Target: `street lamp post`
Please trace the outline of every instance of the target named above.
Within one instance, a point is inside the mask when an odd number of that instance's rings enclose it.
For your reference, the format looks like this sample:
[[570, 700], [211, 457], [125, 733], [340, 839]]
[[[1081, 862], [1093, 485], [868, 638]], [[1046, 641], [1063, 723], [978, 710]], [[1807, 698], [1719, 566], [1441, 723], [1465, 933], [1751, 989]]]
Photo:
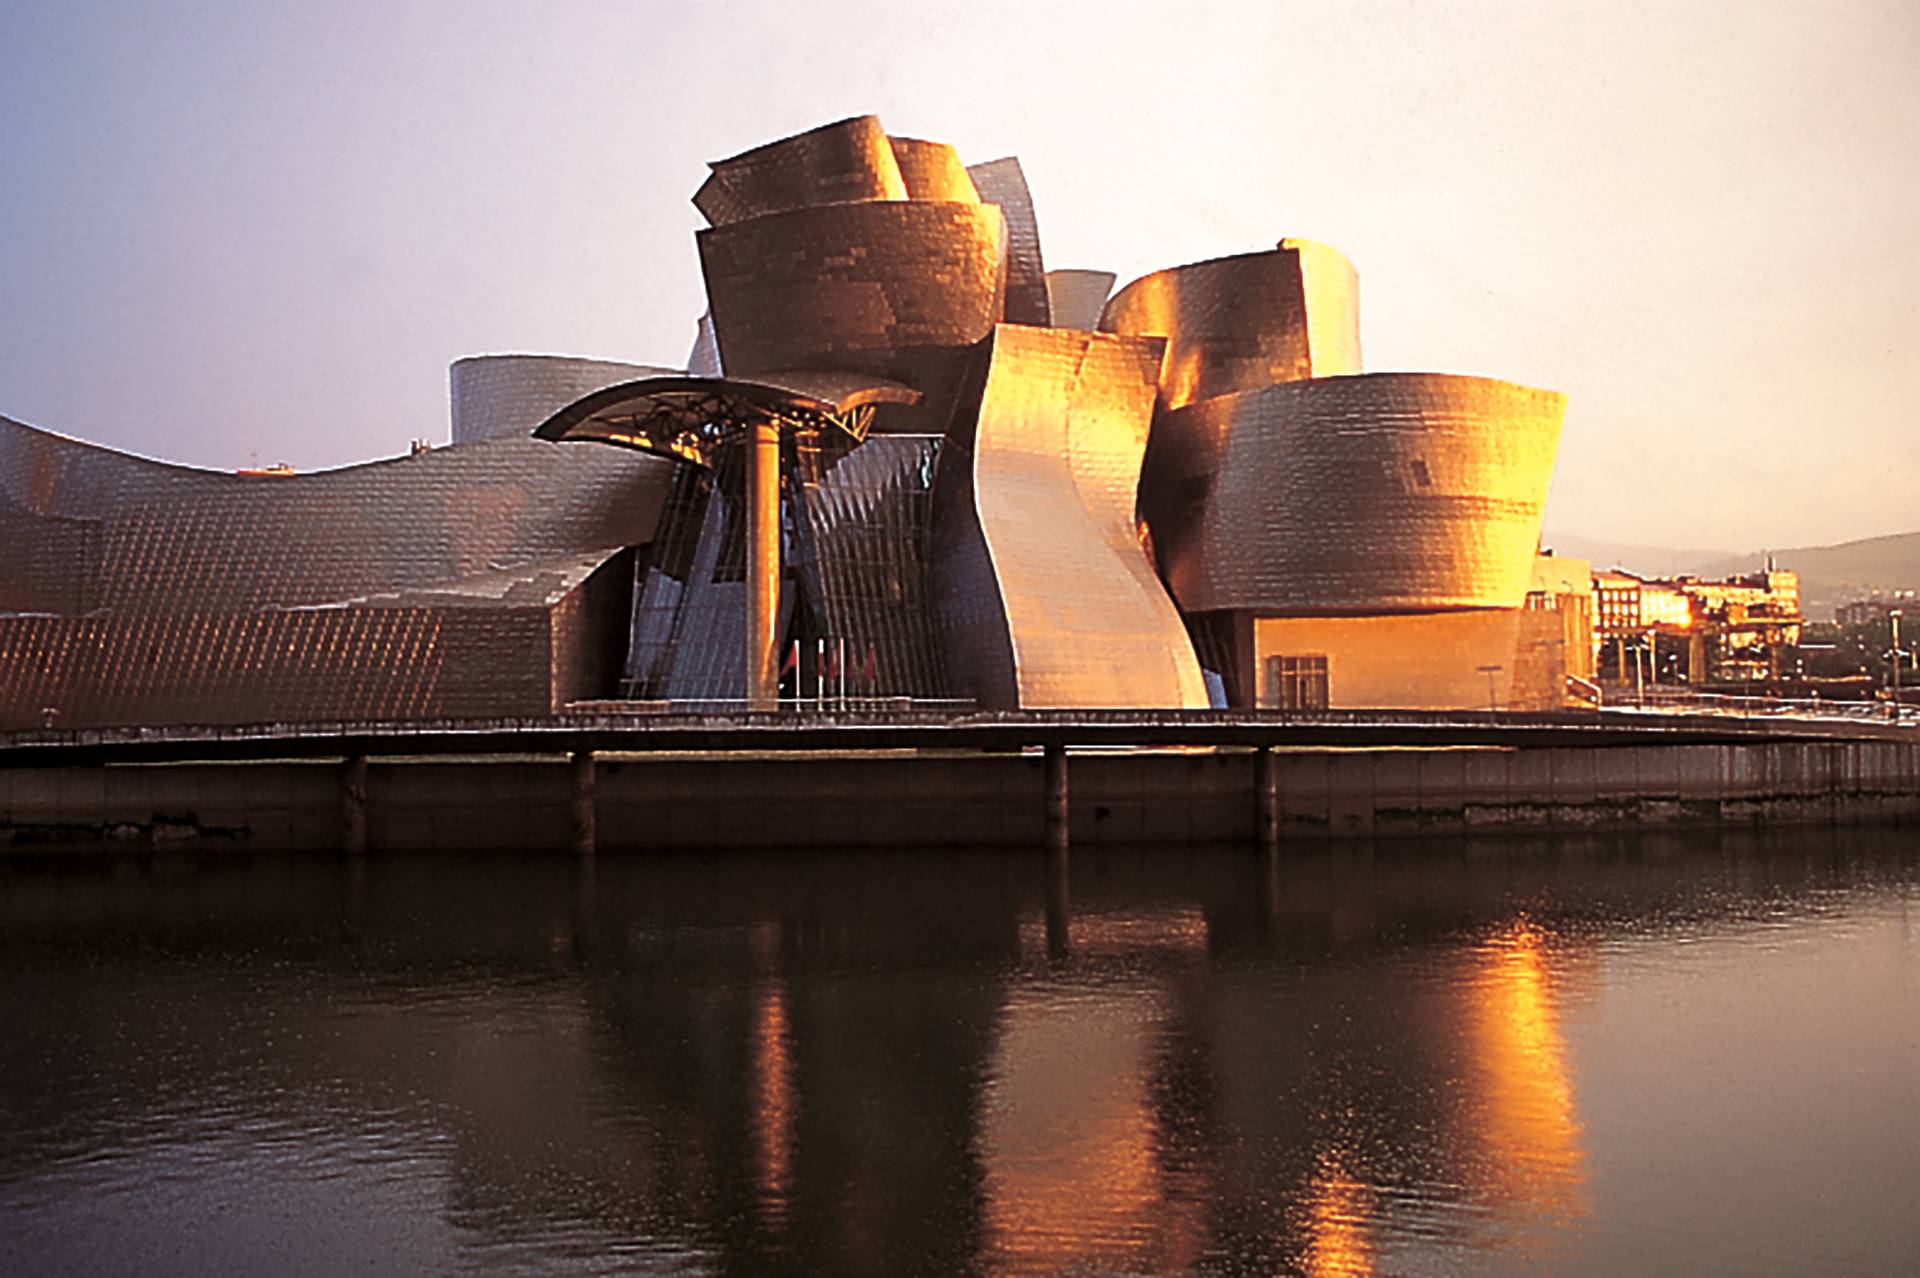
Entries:
[[1476, 666], [1477, 672], [1487, 675], [1489, 694], [1489, 711], [1497, 711], [1498, 707], [1495, 676], [1505, 668], [1500, 664]]
[[1900, 717], [1900, 673], [1901, 659], [1900, 620], [1903, 614], [1901, 608], [1888, 611], [1891, 625], [1892, 650], [1891, 654], [1892, 666], [1892, 693], [1891, 718], [1897, 723]]

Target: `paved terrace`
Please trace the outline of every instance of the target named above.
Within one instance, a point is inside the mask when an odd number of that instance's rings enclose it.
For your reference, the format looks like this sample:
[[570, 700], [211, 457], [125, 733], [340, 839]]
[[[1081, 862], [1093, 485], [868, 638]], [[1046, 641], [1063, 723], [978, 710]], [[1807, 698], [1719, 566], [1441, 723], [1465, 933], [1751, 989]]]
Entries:
[[762, 753], [914, 749], [1003, 750], [1026, 748], [1268, 747], [1314, 749], [1621, 747], [1769, 742], [1920, 741], [1920, 722], [1786, 716], [1744, 718], [1619, 710], [1548, 712], [1388, 712], [1092, 711], [950, 712], [857, 709], [821, 711], [811, 708], [768, 713], [583, 712], [545, 718], [32, 731], [0, 734], [0, 768], [142, 762], [608, 753], [738, 752]]

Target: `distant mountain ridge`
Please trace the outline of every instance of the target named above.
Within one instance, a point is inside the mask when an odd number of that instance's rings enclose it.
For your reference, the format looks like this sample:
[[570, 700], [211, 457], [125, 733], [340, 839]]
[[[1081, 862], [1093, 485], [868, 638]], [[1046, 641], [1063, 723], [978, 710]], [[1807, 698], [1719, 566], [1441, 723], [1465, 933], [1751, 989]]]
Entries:
[[1543, 542], [1562, 554], [1591, 560], [1596, 568], [1618, 567], [1645, 576], [1663, 577], [1686, 574], [1712, 578], [1760, 571], [1770, 554], [1778, 567], [1800, 573], [1803, 612], [1812, 619], [1828, 620], [1835, 605], [1869, 594], [1920, 590], [1920, 531], [1810, 547], [1793, 547], [1739, 554], [1725, 551], [1680, 549], [1607, 542], [1568, 534], [1546, 536]]

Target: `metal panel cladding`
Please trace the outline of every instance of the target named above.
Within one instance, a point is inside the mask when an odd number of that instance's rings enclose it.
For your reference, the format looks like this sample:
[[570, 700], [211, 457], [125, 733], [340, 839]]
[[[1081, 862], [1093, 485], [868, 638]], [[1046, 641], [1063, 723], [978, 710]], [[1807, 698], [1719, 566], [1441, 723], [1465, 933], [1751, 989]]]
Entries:
[[938, 388], [927, 385], [926, 348], [944, 348], [948, 363], [990, 333], [1001, 314], [1005, 293], [1005, 235], [1001, 211], [994, 205], [949, 202], [901, 201], [830, 205], [794, 210], [699, 232], [699, 245], [721, 359], [731, 376], [803, 368], [859, 370], [898, 379], [936, 396]]
[[980, 203], [980, 194], [954, 148], [950, 144], [893, 136], [890, 143], [911, 200]]
[[609, 385], [681, 370], [609, 361], [546, 355], [506, 354], [467, 357], [454, 361], [450, 368], [451, 440], [457, 444], [502, 437], [525, 437], [560, 408]]
[[1005, 214], [1009, 257], [1005, 318], [1010, 323], [1044, 326], [1052, 323], [1046, 276], [1036, 215], [1031, 193], [1017, 157], [1008, 157], [971, 166], [966, 170], [982, 200], [1000, 206]]
[[[957, 488], [936, 510], [936, 592], [958, 686], [986, 706], [1204, 708], [1208, 703], [1203, 679], [1181, 619], [1154, 573], [1135, 520], [1136, 494], [1154, 401], [1158, 343], [1068, 330], [1002, 326], [993, 335], [976, 417], [942, 472], [942, 485], [953, 475]], [[999, 628], [978, 623], [998, 612], [1011, 648], [1011, 686], [1007, 686], [1005, 654], [968, 647]]]
[[[166, 464], [83, 443], [0, 417], [0, 505], [55, 518], [88, 521], [95, 537], [78, 610], [132, 613], [209, 609], [226, 611], [326, 603], [378, 591], [413, 588], [599, 548], [643, 544], [652, 537], [671, 473], [671, 462], [617, 450], [578, 450], [529, 438], [502, 438], [305, 475], [238, 475]], [[0, 544], [0, 570], [29, 553], [30, 546]]]
[[1358, 278], [1350, 263], [1335, 250], [1309, 241], [1286, 240], [1277, 250], [1222, 258], [1156, 272], [1129, 284], [1107, 302], [1099, 327], [1104, 331], [1169, 339], [1160, 378], [1164, 406], [1175, 409], [1202, 399], [1284, 382], [1356, 373], [1361, 369], [1358, 329]]
[[1077, 269], [1057, 269], [1045, 273], [1053, 326], [1088, 331], [1097, 331], [1103, 309], [1117, 278], [1114, 272]]
[[788, 209], [848, 201], [905, 200], [909, 193], [890, 141], [877, 118], [869, 115], [848, 119], [758, 147], [710, 165], [711, 175], [692, 200], [713, 226], [720, 226]]
[[1522, 605], [1526, 595], [1566, 400], [1560, 394], [1485, 378], [1396, 372], [1305, 381], [1208, 399], [1160, 416], [1147, 462], [1142, 504], [1166, 578], [1184, 611], [1246, 610], [1265, 615], [1333, 615]]

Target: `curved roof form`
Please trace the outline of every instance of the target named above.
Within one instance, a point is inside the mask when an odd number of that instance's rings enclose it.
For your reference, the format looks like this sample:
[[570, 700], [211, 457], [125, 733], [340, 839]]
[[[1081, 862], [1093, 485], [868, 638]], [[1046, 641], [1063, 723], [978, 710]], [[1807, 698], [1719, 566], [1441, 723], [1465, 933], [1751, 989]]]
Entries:
[[0, 416], [0, 513], [41, 518], [8, 521], [17, 535], [0, 542], [0, 573], [26, 583], [45, 581], [59, 590], [22, 610], [66, 612], [228, 610], [327, 603], [387, 589], [420, 587], [599, 548], [643, 544], [652, 538], [672, 468], [657, 458], [561, 448], [530, 438], [500, 438], [329, 470], [291, 475], [238, 475], [159, 462], [58, 435]]
[[876, 116], [867, 115], [839, 121], [710, 163], [711, 175], [692, 200], [712, 226], [723, 226], [789, 209], [852, 201], [898, 201], [908, 199], [908, 188], [889, 139]]
[[603, 386], [645, 377], [680, 372], [669, 368], [595, 359], [535, 354], [472, 355], [452, 362], [449, 372], [452, 441], [457, 444], [492, 438], [524, 437], [556, 410]]
[[1300, 381], [1207, 399], [1159, 416], [1145, 468], [1141, 497], [1163, 573], [1185, 612], [1246, 611], [1268, 616], [1316, 616], [1520, 607], [1527, 592], [1566, 399], [1558, 393], [1485, 378], [1425, 373], [1389, 373]]
[[889, 375], [883, 358], [898, 347], [971, 345], [986, 336], [1000, 317], [1005, 288], [1005, 233], [1000, 209], [992, 205], [925, 201], [889, 201], [801, 208], [697, 233], [721, 360], [734, 376], [774, 369], [838, 367]]
[[599, 442], [711, 466], [715, 455], [746, 423], [769, 417], [807, 426], [836, 428], [858, 439], [864, 432], [864, 420], [858, 411], [886, 404], [911, 406], [922, 398], [917, 390], [883, 378], [826, 370], [804, 370], [730, 379], [666, 376], [621, 383], [590, 394], [556, 412], [536, 429], [535, 436], [543, 440]]
[[980, 194], [953, 146], [949, 144], [891, 135], [890, 142], [910, 199], [972, 203], [980, 203]]
[[1335, 250], [1306, 240], [1285, 240], [1276, 250], [1219, 258], [1156, 272], [1130, 283], [1107, 301], [1099, 326], [1104, 331], [1169, 339], [1160, 379], [1164, 406], [1175, 409], [1201, 399], [1279, 383], [1361, 372], [1358, 320], [1358, 278], [1349, 261]]

